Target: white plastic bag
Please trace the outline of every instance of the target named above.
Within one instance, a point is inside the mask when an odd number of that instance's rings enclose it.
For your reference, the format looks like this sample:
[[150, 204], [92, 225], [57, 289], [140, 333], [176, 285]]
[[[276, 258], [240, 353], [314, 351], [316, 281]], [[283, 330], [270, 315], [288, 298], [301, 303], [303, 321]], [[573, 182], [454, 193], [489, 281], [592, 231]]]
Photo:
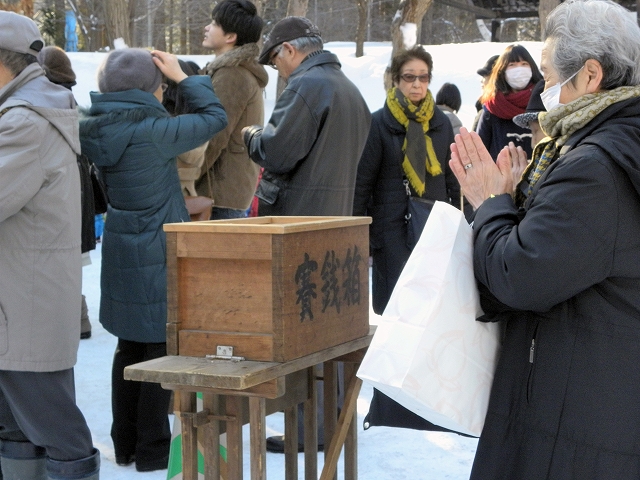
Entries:
[[465, 434], [479, 436], [483, 427], [499, 348], [499, 328], [497, 324], [477, 322], [476, 318], [482, 314], [473, 271], [472, 253], [473, 247], [472, 230], [461, 211], [443, 202], [436, 202], [418, 242], [401, 274], [379, 323], [371, 344], [356, 375], [405, 407], [434, 424]]

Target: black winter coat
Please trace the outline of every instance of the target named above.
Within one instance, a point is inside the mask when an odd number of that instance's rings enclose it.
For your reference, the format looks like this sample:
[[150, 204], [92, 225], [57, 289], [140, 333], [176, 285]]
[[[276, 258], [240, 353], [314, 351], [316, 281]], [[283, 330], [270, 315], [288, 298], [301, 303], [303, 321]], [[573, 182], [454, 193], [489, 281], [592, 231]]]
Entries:
[[[403, 183], [404, 173], [401, 165], [403, 160], [402, 147], [407, 130], [393, 117], [386, 104], [383, 108], [374, 113], [368, 139], [358, 166], [353, 214], [358, 216], [369, 215], [373, 220], [370, 229], [370, 247], [373, 260], [372, 273], [372, 301], [374, 311], [379, 314], [383, 312], [401, 272], [411, 252], [406, 243], [407, 229], [405, 218], [407, 207], [407, 193]], [[424, 198], [449, 202], [455, 206], [460, 205], [460, 192], [459, 185], [449, 166], [450, 146], [454, 139], [451, 123], [445, 114], [434, 106], [434, 114], [430, 122], [428, 134], [431, 138], [436, 155], [444, 173], [435, 177], [427, 174]], [[365, 419], [365, 428], [372, 426], [389, 426], [427, 430], [447, 431], [434, 425], [413, 413], [377, 390], [374, 390], [370, 410]]]
[[[373, 310], [380, 315], [384, 310], [402, 269], [411, 252], [406, 244], [406, 228], [405, 217], [407, 206], [407, 194], [403, 183], [404, 175], [402, 167], [403, 156], [402, 147], [407, 131], [393, 116], [386, 105], [373, 114], [370, 133], [358, 166], [353, 214], [357, 216], [367, 215], [373, 217], [370, 232], [370, 243], [373, 260]], [[450, 146], [454, 139], [451, 124], [446, 115], [434, 106], [434, 114], [430, 122], [428, 134], [431, 138], [436, 155], [444, 173], [437, 176], [426, 175], [426, 191], [423, 198], [448, 202], [458, 207], [460, 203], [460, 192], [459, 185], [449, 166]]]
[[273, 206], [260, 202], [259, 215], [310, 216], [317, 215], [351, 215], [357, 164], [368, 134], [371, 115], [365, 101], [357, 88], [343, 73], [337, 56], [326, 50], [309, 56], [291, 73], [286, 87], [277, 101], [270, 119], [263, 129], [254, 128], [247, 142], [250, 157], [264, 169], [263, 178], [278, 178], [284, 183]]
[[561, 155], [544, 173], [525, 205], [524, 212], [518, 212], [508, 194], [488, 199], [477, 210], [474, 223], [475, 246], [474, 269], [482, 290], [483, 310], [490, 316], [505, 323], [506, 333], [494, 380], [485, 426], [480, 439], [472, 472], [471, 480], [539, 480], [543, 479], [636, 480], [640, 477], [640, 161], [640, 98], [614, 104], [570, 138]]
[[504, 119], [492, 114], [483, 106], [482, 113], [479, 115], [476, 130], [495, 162], [499, 152], [512, 141], [516, 147], [521, 146], [527, 154], [527, 158], [531, 158], [532, 151], [531, 142], [532, 133], [530, 129], [521, 127], [517, 125], [510, 119]]

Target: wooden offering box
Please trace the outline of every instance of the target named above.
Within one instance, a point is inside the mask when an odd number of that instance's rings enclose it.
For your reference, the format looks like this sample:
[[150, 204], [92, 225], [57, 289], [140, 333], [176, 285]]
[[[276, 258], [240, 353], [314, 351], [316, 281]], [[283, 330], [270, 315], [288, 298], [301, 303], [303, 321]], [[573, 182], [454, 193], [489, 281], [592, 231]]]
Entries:
[[258, 217], [241, 219], [195, 222], [163, 225], [167, 236], [168, 302], [167, 348], [170, 355], [200, 356], [217, 354], [217, 346], [232, 346], [234, 355], [257, 361], [286, 362], [367, 335], [369, 331], [368, 232], [369, 217]]

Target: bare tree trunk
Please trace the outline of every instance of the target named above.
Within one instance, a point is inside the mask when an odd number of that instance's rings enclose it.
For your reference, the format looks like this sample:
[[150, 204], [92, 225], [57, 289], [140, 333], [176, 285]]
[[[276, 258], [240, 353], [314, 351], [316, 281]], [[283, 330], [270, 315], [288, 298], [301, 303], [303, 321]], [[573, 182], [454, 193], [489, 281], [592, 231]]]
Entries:
[[159, 6], [155, 14], [156, 24], [157, 26], [153, 34], [153, 44], [155, 48], [159, 50], [165, 51], [167, 50], [166, 35], [166, 28], [167, 24], [166, 17], [166, 3], [163, 1]]
[[203, 18], [198, 19], [197, 14], [189, 13], [188, 17], [189, 39], [189, 43], [188, 54], [202, 54], [203, 52], [202, 46], [201, 46], [203, 38], [203, 27], [199, 26], [201, 22], [197, 21]]
[[113, 46], [114, 39], [122, 38], [127, 45], [131, 45], [131, 42], [129, 26], [129, 10], [127, 0], [110, 0], [105, 2], [105, 22], [107, 30], [107, 34], [110, 46]]
[[364, 54], [363, 47], [367, 29], [367, 19], [368, 5], [371, 0], [356, 0], [358, 11], [358, 24], [356, 32], [356, 39], [355, 37], [356, 48], [355, 57], [362, 57]]
[[179, 54], [187, 54], [187, 30], [188, 32], [187, 23], [187, 16], [186, 9], [187, 7], [185, 3], [182, 3], [180, 11], [180, 43]]
[[65, 48], [66, 41], [65, 34], [66, 25], [65, 6], [65, 0], [55, 0], [54, 5], [55, 17], [55, 30], [54, 41], [55, 45], [63, 49]]
[[541, 35], [541, 39], [543, 42], [546, 37], [546, 32], [545, 30], [547, 17], [554, 8], [560, 4], [560, 0], [540, 0], [539, 3], [539, 9], [538, 7], [540, 26]]
[[306, 17], [308, 8], [308, 0], [289, 0], [287, 10], [287, 16], [297, 16]]
[[[410, 38], [409, 32], [411, 23], [416, 30], [422, 19], [422, 18], [433, 2], [433, 0], [401, 0], [398, 9], [391, 26], [392, 48], [391, 58], [393, 58], [398, 51], [414, 47], [417, 38]], [[384, 81], [385, 89], [390, 88], [392, 83], [387, 70]]]

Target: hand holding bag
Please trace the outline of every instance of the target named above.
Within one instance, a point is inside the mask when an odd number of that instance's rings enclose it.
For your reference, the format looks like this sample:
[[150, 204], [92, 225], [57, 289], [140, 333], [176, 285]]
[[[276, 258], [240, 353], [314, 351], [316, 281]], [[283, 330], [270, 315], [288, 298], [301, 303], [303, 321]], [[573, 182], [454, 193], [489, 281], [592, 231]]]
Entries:
[[450, 205], [437, 201], [434, 206], [421, 236], [399, 278], [357, 375], [408, 409], [439, 426], [468, 435], [479, 436], [483, 427], [499, 348], [499, 328], [498, 324], [477, 322], [476, 318], [482, 314], [472, 263], [473, 244], [471, 227], [467, 223], [462, 212]]

